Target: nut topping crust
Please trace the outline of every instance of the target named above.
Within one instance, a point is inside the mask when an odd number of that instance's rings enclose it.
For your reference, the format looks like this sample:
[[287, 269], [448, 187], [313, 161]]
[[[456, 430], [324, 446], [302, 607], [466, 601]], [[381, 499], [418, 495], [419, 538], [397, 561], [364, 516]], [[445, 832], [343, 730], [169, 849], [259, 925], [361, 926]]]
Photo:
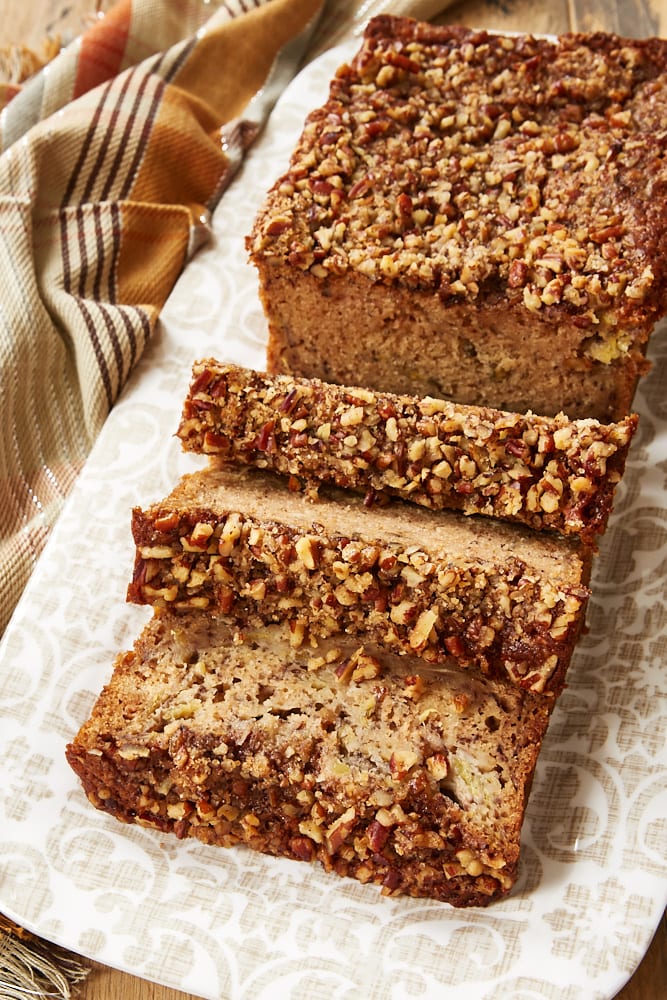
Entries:
[[246, 464], [274, 470], [292, 478], [291, 487], [316, 491], [321, 481], [365, 493], [367, 504], [382, 503], [389, 494], [435, 510], [458, 509], [470, 514], [483, 514], [583, 537], [589, 543], [604, 531], [638, 420], [634, 415], [607, 426], [589, 418], [573, 421], [561, 414], [554, 418], [462, 405], [429, 397], [402, 396], [284, 375], [269, 375], [211, 359], [197, 362], [177, 433], [185, 450], [206, 454], [225, 464]]
[[134, 508], [132, 527], [137, 548], [134, 575], [128, 590], [128, 600], [184, 612], [200, 609], [229, 616], [240, 623], [290, 622], [294, 647], [339, 634], [367, 636], [385, 649], [419, 656], [431, 663], [454, 662], [493, 677], [509, 678], [521, 688], [554, 696], [560, 691], [586, 613], [590, 552], [565, 538], [536, 534], [514, 525], [475, 523], [452, 512], [415, 511], [397, 502], [371, 511], [355, 496], [321, 491], [316, 503], [289, 490], [277, 477], [259, 470], [207, 470], [184, 477], [168, 498], [146, 509]]
[[535, 312], [548, 308], [576, 315], [593, 338], [588, 348], [593, 358], [607, 361], [627, 349], [633, 328], [644, 330], [666, 311], [667, 263], [661, 247], [665, 226], [662, 191], [667, 177], [662, 151], [665, 139], [667, 41], [634, 41], [607, 34], [565, 35], [554, 41], [528, 36], [510, 37], [456, 27], [438, 27], [384, 15], [370, 21], [360, 52], [333, 79], [327, 104], [311, 113], [286, 174], [275, 184], [247, 243], [254, 258], [278, 258], [322, 276], [357, 271], [376, 281], [433, 289], [444, 299], [463, 298], [471, 301], [498, 289], [516, 306]]

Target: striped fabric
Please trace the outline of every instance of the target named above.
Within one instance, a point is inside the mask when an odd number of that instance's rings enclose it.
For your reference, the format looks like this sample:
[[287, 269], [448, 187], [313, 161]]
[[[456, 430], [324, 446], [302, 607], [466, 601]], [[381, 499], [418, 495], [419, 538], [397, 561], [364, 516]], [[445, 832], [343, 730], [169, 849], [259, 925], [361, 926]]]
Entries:
[[265, 83], [281, 67], [278, 85], [298, 69], [298, 59], [311, 58], [346, 35], [358, 34], [368, 17], [385, 10], [427, 18], [447, 7], [445, 0], [177, 0], [121, 0], [25, 85], [0, 87], [0, 609], [1, 634], [95, 438], [153, 332], [162, 307], [184, 265], [209, 232], [210, 214], [261, 122], [246, 123], [242, 115], [253, 95], [252, 114], [267, 115], [275, 89]]
[[209, 216], [234, 165], [221, 143], [221, 127], [234, 121], [264, 81], [281, 46], [303, 30], [319, 9], [319, 0], [229, 0], [215, 8], [193, 0], [124, 0], [23, 88], [3, 109], [0, 119], [0, 628], [4, 627], [94, 439], [152, 333], [161, 308], [187, 258], [207, 234]]

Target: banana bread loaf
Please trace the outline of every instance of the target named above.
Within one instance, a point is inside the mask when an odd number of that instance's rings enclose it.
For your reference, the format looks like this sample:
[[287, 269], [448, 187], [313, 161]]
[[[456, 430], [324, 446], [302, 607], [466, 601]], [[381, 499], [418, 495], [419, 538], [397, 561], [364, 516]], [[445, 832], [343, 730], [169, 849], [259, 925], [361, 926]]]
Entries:
[[290, 622], [294, 646], [346, 632], [399, 653], [417, 654], [433, 663], [445, 660], [514, 682], [525, 689], [554, 695], [560, 691], [585, 616], [591, 550], [574, 539], [448, 511], [434, 512], [397, 501], [367, 509], [358, 495], [322, 488], [315, 503], [302, 493], [290, 491], [281, 478], [261, 470], [243, 469], [208, 469], [185, 476], [168, 498], [145, 509], [135, 507], [131, 522], [137, 557], [127, 600], [182, 610], [203, 609], [231, 616], [242, 623]]
[[548, 703], [506, 683], [486, 681], [456, 670], [432, 671], [421, 661], [349, 643], [324, 648], [316, 660], [308, 649], [293, 650], [277, 625], [238, 636], [225, 621], [204, 611], [186, 616], [157, 612], [130, 652], [118, 656], [112, 678], [66, 752], [92, 804], [120, 820], [226, 847], [241, 843], [268, 854], [321, 863], [326, 870], [382, 886], [382, 893], [431, 897], [458, 906], [485, 905], [510, 891], [517, 877], [522, 821], [537, 758], [548, 720]]
[[370, 21], [359, 54], [335, 74], [327, 102], [309, 116], [286, 173], [273, 184], [246, 243], [256, 268], [269, 329], [267, 368], [329, 381], [487, 405], [502, 409], [614, 420], [629, 412], [638, 377], [646, 370], [645, 347], [655, 323], [667, 310], [664, 122], [667, 117], [667, 39], [630, 40], [603, 33], [566, 35], [557, 39], [506, 36], [382, 15]]
[[269, 375], [209, 359], [197, 362], [177, 433], [185, 450], [216, 456], [222, 463], [255, 465], [297, 478], [305, 488], [317, 490], [321, 480], [364, 493], [369, 504], [389, 493], [433, 509], [454, 509], [483, 514], [578, 535], [591, 543], [604, 531], [638, 420], [635, 414], [609, 426], [590, 419], [571, 421], [562, 414], [550, 418], [517, 414], [434, 399], [391, 394], [284, 375]]

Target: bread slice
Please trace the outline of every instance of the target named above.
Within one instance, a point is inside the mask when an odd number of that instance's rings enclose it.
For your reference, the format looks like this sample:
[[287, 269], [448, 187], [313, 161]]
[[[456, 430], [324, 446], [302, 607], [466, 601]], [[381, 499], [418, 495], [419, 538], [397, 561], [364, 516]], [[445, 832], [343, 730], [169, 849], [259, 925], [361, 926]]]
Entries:
[[268, 854], [321, 863], [326, 870], [382, 886], [382, 893], [430, 897], [459, 906], [482, 906], [508, 893], [517, 878], [522, 821], [537, 758], [548, 720], [548, 703], [506, 683], [485, 681], [458, 670], [431, 671], [422, 661], [356, 645], [345, 637], [315, 658], [308, 649], [293, 650], [278, 625], [237, 635], [227, 621], [203, 611], [183, 617], [169, 612], [154, 615], [131, 651], [118, 656], [111, 680], [66, 753], [92, 804], [120, 820], [226, 847], [241, 843]]
[[629, 412], [638, 377], [646, 370], [645, 348], [654, 325], [667, 311], [666, 209], [663, 193], [667, 175], [660, 138], [667, 113], [667, 39], [631, 40], [608, 34], [569, 34], [556, 39], [501, 35], [455, 26], [437, 26], [388, 15], [370, 19], [359, 53], [335, 74], [327, 101], [309, 115], [286, 172], [276, 180], [257, 216], [246, 246], [257, 271], [269, 330], [267, 368], [344, 384], [451, 399], [514, 411], [615, 420]]
[[184, 477], [169, 497], [144, 509], [136, 507], [131, 520], [137, 560], [127, 599], [183, 611], [199, 608], [229, 615], [242, 623], [290, 622], [294, 645], [341, 633], [353, 634], [396, 652], [416, 654], [434, 663], [450, 659], [490, 676], [507, 677], [526, 690], [554, 694], [560, 691], [586, 613], [590, 552], [579, 541], [447, 511], [433, 512], [396, 501], [385, 506], [366, 508], [361, 497], [341, 491], [321, 489], [316, 502], [288, 489], [281, 478], [259, 469], [204, 469]]
[[634, 414], [608, 426], [591, 419], [571, 421], [563, 414], [551, 417], [506, 412], [434, 399], [387, 393], [285, 375], [272, 375], [209, 359], [194, 363], [192, 380], [177, 433], [185, 450], [216, 456], [221, 462], [253, 465], [296, 477], [312, 490], [322, 481], [363, 492], [370, 503], [388, 493], [432, 509], [457, 509], [578, 535], [592, 543], [605, 529], [638, 420]]

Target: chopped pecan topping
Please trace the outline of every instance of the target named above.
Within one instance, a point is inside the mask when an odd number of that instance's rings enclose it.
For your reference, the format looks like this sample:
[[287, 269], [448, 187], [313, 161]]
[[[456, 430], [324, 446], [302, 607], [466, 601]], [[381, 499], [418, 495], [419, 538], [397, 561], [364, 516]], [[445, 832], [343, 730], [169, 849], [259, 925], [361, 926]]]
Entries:
[[287, 173], [273, 188], [247, 243], [254, 257], [282, 258], [321, 277], [355, 271], [379, 281], [433, 289], [444, 299], [476, 300], [489, 288], [503, 288], [509, 299], [532, 313], [555, 308], [576, 313], [591, 333], [590, 356], [619, 357], [629, 350], [614, 320], [628, 324], [664, 313], [665, 266], [656, 254], [647, 265], [646, 246], [654, 246], [664, 168], [653, 134], [660, 133], [667, 103], [664, 81], [667, 45], [659, 39], [631, 43], [612, 36], [569, 35], [553, 40], [524, 35], [510, 37], [456, 27], [411, 26], [389, 16], [372, 19], [358, 55], [336, 73], [326, 105], [310, 114]]
[[[637, 423], [635, 414], [608, 425], [592, 419], [569, 420], [563, 413], [549, 418], [465, 405], [427, 397], [402, 396], [283, 375], [268, 375], [209, 359], [196, 363], [178, 432], [184, 448], [238, 463], [272, 468], [291, 478], [296, 488], [315, 489], [324, 481], [365, 494], [367, 505], [381, 504], [390, 494], [433, 509], [458, 509], [579, 535], [590, 542], [605, 529]], [[319, 559], [316, 538], [302, 538], [297, 555], [311, 571]], [[180, 544], [194, 551], [207, 545], [210, 525], [200, 523]], [[350, 563], [363, 559], [370, 567], [380, 553], [357, 551], [354, 545], [343, 556]], [[219, 551], [224, 557], [233, 546], [235, 528], [232, 520], [220, 539]], [[173, 514], [163, 513], [163, 532], [168, 535]]]

